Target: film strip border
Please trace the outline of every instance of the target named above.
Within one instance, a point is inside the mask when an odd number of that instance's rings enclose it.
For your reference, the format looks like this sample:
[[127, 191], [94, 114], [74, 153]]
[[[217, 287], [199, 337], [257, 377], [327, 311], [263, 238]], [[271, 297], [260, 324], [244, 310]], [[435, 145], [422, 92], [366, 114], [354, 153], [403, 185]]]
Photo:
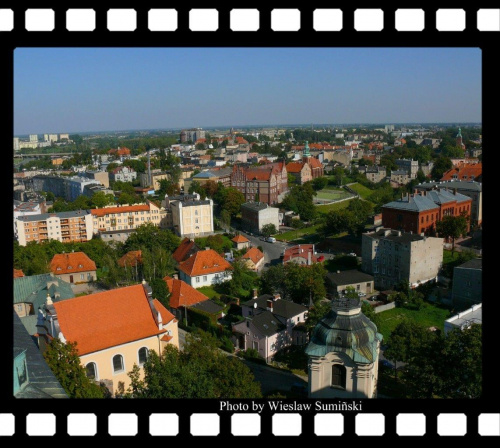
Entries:
[[188, 10], [178, 10], [174, 8], [141, 10], [121, 8], [113, 8], [106, 10], [97, 10], [90, 8], [74, 8], [61, 10], [48, 8], [34, 8], [19, 10], [0, 8], [0, 32], [22, 31], [35, 32], [47, 32], [65, 30], [72, 32], [90, 32], [103, 29], [113, 32], [131, 32], [142, 29], [157, 32], [171, 32], [181, 30], [212, 32], [228, 29], [232, 31], [255, 32], [267, 29], [278, 32], [284, 31], [295, 32], [311, 26], [313, 31], [328, 32], [338, 32], [347, 30], [379, 32], [385, 30], [394, 30], [402, 32], [420, 32], [425, 30], [450, 31], [461, 32], [465, 31], [496, 32], [500, 31], [500, 9], [488, 8], [469, 10], [459, 8], [437, 9], [430, 11], [418, 8], [395, 9], [387, 11], [377, 8], [361, 8], [349, 11], [338, 9], [318, 8], [307, 12], [292, 8], [277, 8], [263, 12], [258, 9], [246, 8], [234, 8], [227, 12], [213, 8], [195, 8]]
[[500, 436], [500, 413], [481, 413], [475, 418], [462, 413], [441, 413], [431, 418], [422, 413], [399, 413], [393, 418], [380, 413], [347, 414], [337, 413], [321, 413], [300, 415], [300, 413], [273, 413], [269, 421], [266, 416], [255, 413], [195, 413], [180, 416], [175, 413], [154, 413], [139, 416], [134, 413], [113, 413], [98, 416], [93, 413], [71, 413], [57, 417], [50, 413], [33, 413], [15, 416], [10, 413], [0, 413], [0, 436], [9, 437], [21, 433], [30, 436], [94, 436], [98, 435], [127, 436], [147, 435], [152, 436], [250, 436], [270, 435], [279, 436], [343, 436], [347, 435], [368, 436], [461, 436]]

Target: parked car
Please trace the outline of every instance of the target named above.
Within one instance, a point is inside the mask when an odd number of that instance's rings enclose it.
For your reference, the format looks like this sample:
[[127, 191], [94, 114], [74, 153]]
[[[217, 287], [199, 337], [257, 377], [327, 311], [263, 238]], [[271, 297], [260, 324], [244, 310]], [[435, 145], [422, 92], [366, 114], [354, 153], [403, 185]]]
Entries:
[[362, 292], [358, 292], [358, 296], [361, 297], [365, 297], [366, 295], [366, 294]]
[[354, 253], [350, 253], [347, 255], [356, 257], [357, 255]]
[[378, 300], [378, 296], [376, 295], [372, 296], [368, 299], [371, 301], [376, 301]]
[[274, 243], [276, 242], [276, 238], [272, 237], [268, 237], [266, 241], [270, 243]]

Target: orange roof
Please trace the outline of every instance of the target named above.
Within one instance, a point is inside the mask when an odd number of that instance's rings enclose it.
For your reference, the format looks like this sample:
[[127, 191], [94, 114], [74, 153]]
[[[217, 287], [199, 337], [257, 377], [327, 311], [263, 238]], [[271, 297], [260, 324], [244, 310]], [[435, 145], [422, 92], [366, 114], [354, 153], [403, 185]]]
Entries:
[[257, 264], [264, 256], [264, 255], [258, 248], [254, 247], [252, 247], [244, 254], [242, 258], [246, 259], [250, 259], [254, 264]]
[[61, 331], [68, 342], [77, 342], [77, 350], [80, 355], [86, 354], [164, 333], [167, 330], [159, 330], [152, 313], [143, 285], [139, 284], [94, 294], [74, 298], [54, 303]]
[[267, 168], [266, 166], [267, 169], [257, 169], [259, 168], [248, 169], [244, 172], [248, 180], [269, 180], [273, 172], [273, 168], [271, 167]]
[[159, 340], [166, 342], [168, 342], [173, 339], [173, 336], [165, 335]]
[[441, 180], [452, 180], [454, 175], [456, 175], [458, 180], [471, 180], [471, 176], [474, 176], [474, 180], [475, 179], [482, 175], [482, 163], [471, 164], [465, 163], [457, 166], [445, 172]]
[[322, 168], [323, 166], [321, 162], [316, 158], [312, 157], [310, 157], [308, 161], [312, 169], [313, 168]]
[[304, 164], [301, 162], [291, 162], [286, 165], [287, 172], [294, 173], [299, 173], [302, 171], [303, 167]]
[[248, 141], [242, 137], [241, 136], [237, 136], [235, 140], [236, 140], [237, 143], [242, 144], [248, 144]]
[[145, 204], [140, 204], [138, 205], [125, 206], [117, 207], [110, 207], [94, 209], [91, 209], [91, 214], [94, 216], [101, 217], [112, 214], [121, 213], [126, 213], [140, 211], [150, 211], [149, 205]]
[[167, 283], [167, 287], [171, 294], [170, 299], [170, 306], [173, 308], [178, 308], [184, 306], [189, 306], [208, 300], [209, 298], [200, 292], [183, 281], [166, 276], [163, 280]]
[[173, 258], [179, 263], [183, 261], [186, 257], [187, 254], [195, 245], [194, 241], [191, 241], [189, 238], [185, 237], [181, 242], [180, 244], [175, 250], [172, 255]]
[[128, 252], [118, 260], [118, 262], [119, 266], [123, 267], [128, 266], [136, 266], [136, 264], [142, 264], [142, 253], [141, 249], [136, 251], [130, 251]]
[[317, 258], [314, 254], [314, 244], [301, 244], [299, 245], [293, 246], [285, 250], [283, 260], [283, 264], [295, 258], [301, 257], [308, 261], [308, 254], [311, 253], [311, 262], [317, 262]]
[[236, 243], [242, 243], [249, 242], [249, 240], [247, 238], [240, 234], [237, 235], [230, 240]]
[[14, 278], [24, 277], [24, 274], [22, 270], [19, 270], [14, 268]]
[[175, 317], [171, 312], [167, 310], [159, 300], [153, 298], [153, 302], [157, 311], [160, 313], [162, 320], [162, 325], [164, 325], [175, 319]]
[[50, 268], [53, 273], [57, 275], [91, 271], [95, 271], [96, 267], [95, 262], [88, 257], [84, 252], [71, 252], [73, 253], [56, 254], [51, 261]]
[[179, 268], [190, 277], [215, 273], [223, 272], [227, 269], [232, 269], [230, 263], [220, 256], [217, 252], [212, 249], [206, 249], [208, 250], [199, 251], [183, 262], [179, 264]]

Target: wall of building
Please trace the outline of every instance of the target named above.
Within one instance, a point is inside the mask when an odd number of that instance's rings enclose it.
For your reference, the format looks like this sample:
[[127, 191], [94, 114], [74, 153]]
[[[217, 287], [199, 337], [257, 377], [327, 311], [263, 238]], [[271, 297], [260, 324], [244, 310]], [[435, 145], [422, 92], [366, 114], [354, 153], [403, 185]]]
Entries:
[[454, 268], [453, 276], [452, 299], [454, 305], [461, 308], [465, 308], [482, 302], [482, 270], [480, 269], [463, 268], [459, 266]]
[[203, 275], [190, 277], [181, 270], [179, 273], [179, 279], [184, 281], [191, 286], [195, 288], [199, 288], [204, 286], [208, 286], [221, 283], [221, 282], [230, 280], [232, 277], [232, 273], [224, 271], [223, 272]]
[[83, 272], [79, 272], [63, 274], [58, 275], [57, 272], [54, 273], [57, 277], [66, 282], [73, 284], [86, 283], [97, 280], [96, 271], [87, 271]]
[[183, 201], [176, 201], [171, 203], [172, 223], [175, 231], [179, 236], [192, 238], [206, 235], [213, 234], [214, 230], [213, 217], [213, 203], [211, 199], [209, 204], [202, 204], [185, 206]]

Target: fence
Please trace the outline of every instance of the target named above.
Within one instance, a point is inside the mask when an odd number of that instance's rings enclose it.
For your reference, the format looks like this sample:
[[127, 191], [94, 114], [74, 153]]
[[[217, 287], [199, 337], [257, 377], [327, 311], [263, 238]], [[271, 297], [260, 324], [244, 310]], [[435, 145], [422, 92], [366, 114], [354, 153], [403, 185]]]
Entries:
[[395, 302], [394, 302], [378, 306], [374, 308], [374, 312], [377, 313], [378, 313], [391, 309], [395, 308], [396, 306]]

